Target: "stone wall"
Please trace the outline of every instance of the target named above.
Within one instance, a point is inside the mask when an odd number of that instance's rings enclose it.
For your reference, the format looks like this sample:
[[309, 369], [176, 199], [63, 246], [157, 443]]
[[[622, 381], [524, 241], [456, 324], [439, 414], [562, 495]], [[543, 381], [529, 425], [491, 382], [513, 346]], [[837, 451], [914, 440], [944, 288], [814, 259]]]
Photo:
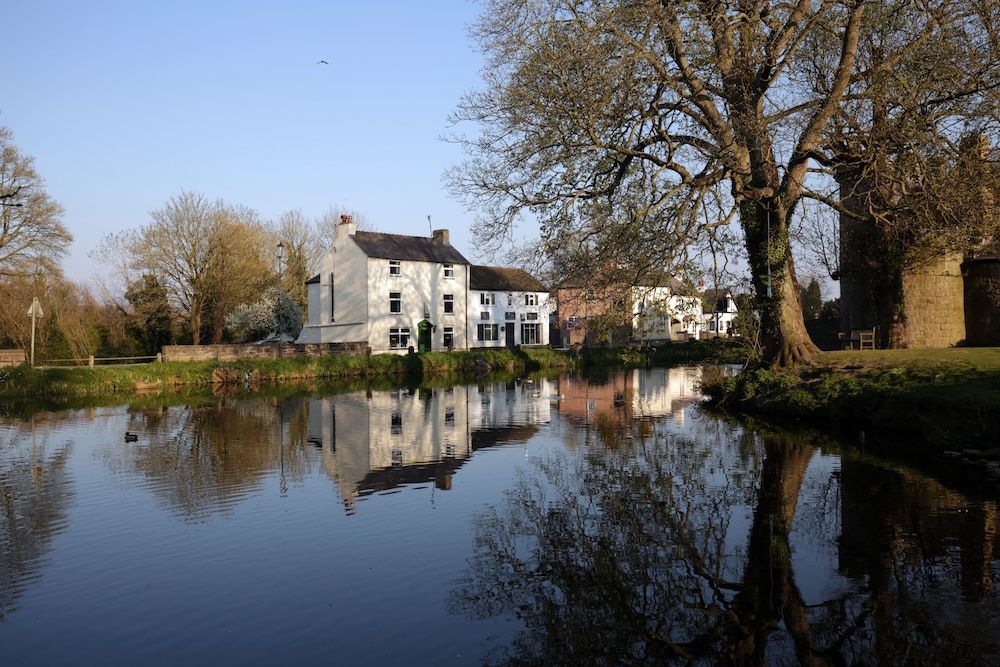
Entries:
[[355, 342], [351, 343], [329, 343], [307, 344], [281, 343], [256, 344], [182, 345], [164, 346], [162, 350], [164, 361], [206, 361], [210, 360], [227, 361], [305, 357], [321, 356], [335, 354], [361, 355], [367, 353], [368, 347], [366, 342]]
[[962, 267], [965, 278], [965, 317], [967, 333], [966, 340], [970, 346], [1000, 346], [1000, 257], [989, 257], [970, 260], [964, 263]]
[[953, 346], [966, 339], [964, 283], [961, 268], [961, 255], [950, 255], [905, 273], [903, 278], [906, 324], [906, 346], [912, 348]]
[[25, 351], [20, 349], [0, 349], [0, 367], [20, 365], [27, 362], [27, 357]]

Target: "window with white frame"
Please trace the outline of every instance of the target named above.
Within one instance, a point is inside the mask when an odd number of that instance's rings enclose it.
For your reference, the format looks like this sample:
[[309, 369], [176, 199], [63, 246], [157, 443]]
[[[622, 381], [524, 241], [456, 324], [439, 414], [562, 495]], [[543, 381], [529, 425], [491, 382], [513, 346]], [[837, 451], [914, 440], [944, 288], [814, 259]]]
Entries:
[[402, 431], [403, 421], [401, 412], [394, 412], [391, 416], [391, 433], [394, 435], [401, 435]]
[[507, 295], [507, 304], [508, 306], [512, 306], [514, 301], [513, 294], [508, 292]]
[[401, 292], [389, 292], [389, 313], [401, 313]]
[[490, 318], [490, 312], [488, 311], [481, 311], [481, 319], [484, 320], [489, 320]]
[[446, 279], [454, 278], [454, 264], [443, 264], [443, 274]]
[[454, 294], [443, 294], [443, 310], [444, 314], [454, 314]]
[[538, 345], [540, 342], [540, 335], [539, 324], [535, 323], [527, 324], [521, 324], [521, 344], [526, 345]]
[[495, 293], [484, 293], [486, 292], [480, 294], [481, 301], [481, 305], [495, 305], [496, 302]]
[[481, 341], [499, 341], [499, 326], [496, 324], [479, 324], [477, 327], [478, 339]]
[[389, 328], [389, 347], [393, 349], [404, 349], [409, 346], [410, 330], [409, 328]]
[[525, 314], [525, 319], [528, 320], [537, 320], [538, 318], [538, 313], [536, 312], [530, 312]]
[[505, 320], [510, 321], [512, 321], [516, 319], [516, 313], [513, 311], [509, 311], [505, 312]]
[[401, 262], [397, 260], [389, 260], [389, 276], [401, 276]]
[[445, 326], [443, 329], [443, 344], [446, 349], [454, 348], [454, 327], [450, 326]]
[[524, 306], [538, 306], [538, 294], [524, 294]]

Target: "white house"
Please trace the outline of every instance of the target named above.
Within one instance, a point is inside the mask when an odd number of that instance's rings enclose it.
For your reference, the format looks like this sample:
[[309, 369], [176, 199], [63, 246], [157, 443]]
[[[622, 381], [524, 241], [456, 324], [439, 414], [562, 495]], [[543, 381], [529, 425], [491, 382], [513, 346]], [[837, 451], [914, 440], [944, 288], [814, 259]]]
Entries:
[[488, 347], [545, 346], [549, 344], [549, 325], [550, 303], [548, 290], [527, 272], [521, 269], [472, 265], [470, 269], [469, 292], [468, 338], [470, 347]]
[[308, 317], [296, 343], [366, 342], [373, 352], [405, 352], [410, 347], [421, 350], [467, 349], [469, 345], [467, 320], [469, 280], [469, 262], [450, 244], [447, 230], [434, 230], [432, 238], [359, 231], [350, 216], [342, 216], [333, 246], [321, 259], [320, 272], [308, 282]]
[[704, 310], [702, 332], [703, 337], [711, 338], [719, 336], [732, 336], [732, 324], [737, 314], [737, 306], [732, 294], [728, 290], [720, 289], [705, 290], [705, 302], [710, 305]]
[[683, 287], [681, 281], [673, 279], [670, 286], [638, 286], [631, 288], [632, 315], [633, 321], [633, 340], [652, 343], [697, 339], [700, 335], [703, 319], [702, 299], [697, 296], [687, 296], [680, 293]]

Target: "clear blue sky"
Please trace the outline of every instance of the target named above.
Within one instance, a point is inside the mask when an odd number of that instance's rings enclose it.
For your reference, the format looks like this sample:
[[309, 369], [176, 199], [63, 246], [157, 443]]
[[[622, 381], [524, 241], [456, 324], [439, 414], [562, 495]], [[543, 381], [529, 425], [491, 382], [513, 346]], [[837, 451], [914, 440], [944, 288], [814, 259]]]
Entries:
[[427, 213], [436, 227], [449, 227], [453, 243], [471, 259], [476, 256], [467, 230], [473, 219], [441, 186], [441, 171], [461, 158], [460, 149], [439, 139], [450, 131], [446, 118], [463, 93], [477, 86], [481, 57], [466, 34], [482, 6], [467, 0], [444, 2], [248, 2], [205, 0], [196, 2], [7, 0], [3, 12], [3, 85], [0, 91], [0, 124], [11, 128], [20, 151], [32, 155], [51, 195], [66, 208], [64, 222], [76, 238], [65, 270], [72, 279], [88, 280], [96, 267], [86, 256], [106, 233], [140, 225], [171, 196], [185, 189], [255, 208], [268, 218], [294, 207], [316, 217], [334, 203], [365, 212], [379, 231], [428, 234]]

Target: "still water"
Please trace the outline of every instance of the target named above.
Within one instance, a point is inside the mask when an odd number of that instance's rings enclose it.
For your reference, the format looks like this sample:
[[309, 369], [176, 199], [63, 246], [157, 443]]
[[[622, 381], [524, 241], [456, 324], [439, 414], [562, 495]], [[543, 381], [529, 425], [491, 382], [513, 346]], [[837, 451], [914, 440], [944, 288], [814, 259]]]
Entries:
[[754, 431], [712, 416], [699, 407], [696, 367], [623, 372], [594, 382], [577, 377], [291, 398], [219, 398], [198, 404], [152, 408], [115, 407], [51, 413], [0, 421], [0, 656], [2, 664], [258, 664], [703, 663], [996, 663], [1000, 654], [996, 502], [971, 499], [923, 474], [853, 451], [778, 431]]

